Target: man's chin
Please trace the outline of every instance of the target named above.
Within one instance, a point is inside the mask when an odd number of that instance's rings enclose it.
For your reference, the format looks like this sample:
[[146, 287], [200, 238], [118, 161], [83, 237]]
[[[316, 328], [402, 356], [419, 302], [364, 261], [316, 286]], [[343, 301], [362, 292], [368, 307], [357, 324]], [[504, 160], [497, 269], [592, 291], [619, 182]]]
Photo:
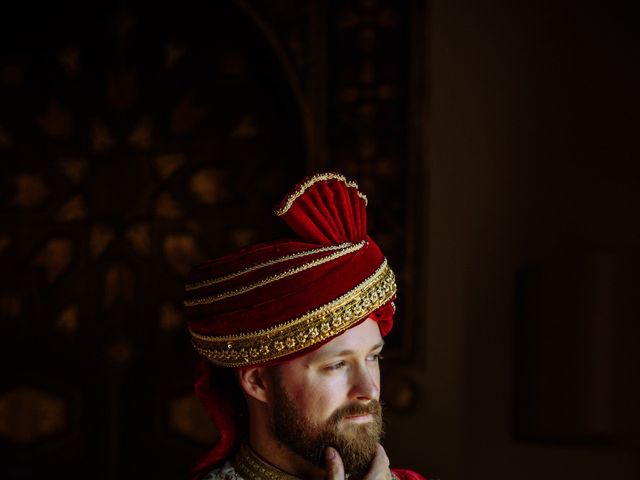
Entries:
[[365, 423], [355, 423], [348, 421], [341, 421], [337, 433], [335, 446], [343, 460], [346, 472], [352, 474], [353, 479], [361, 478], [365, 475], [369, 467], [370, 463], [374, 458], [381, 435], [381, 419], [373, 417], [372, 421]]
[[340, 423], [338, 430], [338, 436], [343, 438], [343, 442], [348, 442], [357, 441], [361, 443], [367, 439], [372, 442], [374, 438], [377, 439], [375, 428], [372, 422], [364, 423], [353, 423], [348, 421], [344, 421]]

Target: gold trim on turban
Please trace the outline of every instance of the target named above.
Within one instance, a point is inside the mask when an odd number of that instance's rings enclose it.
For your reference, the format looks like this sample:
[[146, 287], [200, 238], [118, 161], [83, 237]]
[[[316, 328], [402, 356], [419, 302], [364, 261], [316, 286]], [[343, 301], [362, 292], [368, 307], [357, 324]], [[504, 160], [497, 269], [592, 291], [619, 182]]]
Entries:
[[311, 261], [284, 271], [251, 284], [234, 289], [209, 296], [185, 301], [184, 305], [188, 307], [213, 303], [231, 297], [236, 296], [285, 278], [329, 262], [346, 255], [358, 251], [366, 245], [366, 241], [364, 240], [356, 244], [351, 244], [343, 249], [326, 256]]
[[350, 242], [346, 242], [340, 244], [317, 248], [295, 253], [287, 255], [257, 264], [229, 274], [216, 278], [188, 284], [185, 287], [185, 291], [191, 291], [223, 282], [251, 272], [277, 264], [302, 257], [331, 251], [340, 250], [353, 246], [354, 244]]
[[281, 216], [287, 212], [298, 198], [304, 194], [306, 190], [316, 183], [321, 181], [338, 180], [342, 182], [347, 186], [351, 188], [355, 188], [358, 196], [364, 200], [365, 206], [369, 203], [366, 195], [359, 191], [357, 183], [352, 181], [347, 181], [345, 177], [342, 175], [334, 173], [325, 173], [321, 174], [317, 174], [311, 177], [299, 186], [293, 193], [288, 196], [284, 205], [280, 208], [275, 210], [276, 216]]
[[378, 269], [369, 277], [354, 288], [338, 298], [299, 317], [281, 324], [265, 329], [240, 334], [224, 336], [211, 336], [199, 334], [190, 330], [194, 347], [202, 355], [215, 364], [227, 367], [237, 367], [263, 363], [295, 353], [344, 332], [393, 298], [396, 292], [395, 277], [385, 259]]

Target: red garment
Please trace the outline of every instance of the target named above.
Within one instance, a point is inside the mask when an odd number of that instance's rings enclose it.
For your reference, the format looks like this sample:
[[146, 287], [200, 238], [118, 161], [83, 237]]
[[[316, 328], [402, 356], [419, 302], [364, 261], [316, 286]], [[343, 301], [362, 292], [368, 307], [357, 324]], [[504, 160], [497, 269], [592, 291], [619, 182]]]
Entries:
[[391, 469], [394, 475], [400, 480], [428, 480], [420, 474], [414, 471], [405, 469]]

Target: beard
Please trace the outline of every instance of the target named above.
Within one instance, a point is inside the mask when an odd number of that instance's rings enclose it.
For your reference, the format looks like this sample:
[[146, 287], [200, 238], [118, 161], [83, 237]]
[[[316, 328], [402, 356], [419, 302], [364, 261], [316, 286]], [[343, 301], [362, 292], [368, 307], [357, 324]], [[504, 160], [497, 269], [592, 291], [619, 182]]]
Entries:
[[[342, 460], [346, 474], [352, 479], [360, 479], [364, 477], [376, 453], [377, 445], [384, 434], [380, 401], [373, 399], [365, 403], [354, 403], [338, 408], [325, 422], [314, 422], [305, 415], [287, 394], [278, 377], [274, 376], [275, 385], [271, 418], [271, 427], [276, 438], [289, 449], [314, 465], [325, 469], [324, 457], [325, 449], [330, 446], [337, 450]], [[373, 417], [370, 422], [359, 424], [344, 421], [347, 416], [369, 414]]]

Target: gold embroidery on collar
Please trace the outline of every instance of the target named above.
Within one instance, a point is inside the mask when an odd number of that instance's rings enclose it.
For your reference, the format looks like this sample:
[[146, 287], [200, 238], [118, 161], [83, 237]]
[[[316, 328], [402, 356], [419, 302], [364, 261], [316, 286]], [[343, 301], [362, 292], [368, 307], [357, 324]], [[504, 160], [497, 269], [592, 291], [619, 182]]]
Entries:
[[392, 299], [396, 291], [395, 277], [385, 259], [379, 268], [369, 277], [351, 290], [340, 297], [297, 318], [269, 328], [246, 333], [224, 336], [209, 336], [196, 333], [190, 330], [193, 345], [198, 352], [215, 364], [228, 367], [234, 367], [261, 363], [294, 353], [343, 332]]
[[216, 278], [186, 285], [184, 290], [190, 291], [222, 282], [242, 275], [247, 273], [290, 260], [319, 253], [344, 249], [353, 245], [351, 242], [346, 242], [341, 244], [318, 248], [292, 254], [275, 259], [263, 262], [229, 274]]
[[359, 197], [363, 199], [366, 206], [368, 203], [368, 199], [363, 193], [359, 191], [357, 183], [351, 181], [347, 181], [343, 175], [332, 173], [325, 173], [312, 176], [311, 178], [299, 186], [287, 199], [285, 204], [282, 208], [274, 210], [276, 215], [280, 216], [287, 212], [298, 198], [303, 195], [306, 190], [319, 181], [338, 180], [343, 182], [347, 187], [355, 188]]
[[271, 276], [257, 282], [241, 287], [214, 295], [190, 300], [184, 301], [184, 305], [188, 307], [213, 303], [230, 297], [239, 295], [251, 290], [258, 288], [306, 270], [323, 264], [361, 249], [366, 243], [365, 239], [360, 242], [344, 249], [287, 270], [276, 275]]
[[233, 460], [232, 465], [238, 474], [246, 480], [300, 480], [299, 478], [283, 471], [261, 459], [249, 446], [243, 443]]

